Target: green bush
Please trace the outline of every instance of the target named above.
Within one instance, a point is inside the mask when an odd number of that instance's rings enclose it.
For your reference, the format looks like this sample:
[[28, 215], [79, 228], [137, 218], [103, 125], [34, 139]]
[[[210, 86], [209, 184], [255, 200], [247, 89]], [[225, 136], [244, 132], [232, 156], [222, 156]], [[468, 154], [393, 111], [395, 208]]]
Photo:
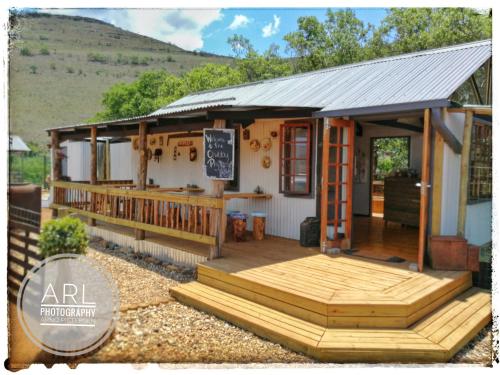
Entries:
[[39, 247], [43, 257], [47, 257], [59, 254], [65, 254], [69, 253], [78, 254], [85, 254], [89, 239], [86, 233], [84, 224], [77, 218], [69, 216], [51, 220], [43, 225], [39, 240]]
[[46, 47], [42, 47], [40, 50], [40, 54], [43, 55], [50, 55], [49, 49]]
[[23, 56], [33, 56], [32, 52], [31, 51], [28, 47], [23, 47], [22, 49], [21, 47], [20, 54]]
[[30, 68], [30, 73], [33, 74], [37, 74], [37, 69], [38, 69], [36, 65], [31, 65]]
[[107, 64], [108, 62], [108, 57], [102, 54], [98, 53], [92, 53], [92, 52], [87, 54], [87, 60], [90, 62], [96, 62], [104, 64]]
[[66, 69], [67, 73], [72, 74], [74, 73], [74, 69], [71, 67], [67, 67]]

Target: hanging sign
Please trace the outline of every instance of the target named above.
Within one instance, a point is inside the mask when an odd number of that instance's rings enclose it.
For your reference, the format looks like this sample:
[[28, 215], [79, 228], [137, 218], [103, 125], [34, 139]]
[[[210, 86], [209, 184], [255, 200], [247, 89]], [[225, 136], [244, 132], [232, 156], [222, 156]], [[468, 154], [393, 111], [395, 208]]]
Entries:
[[216, 180], [234, 180], [234, 145], [235, 133], [234, 129], [220, 129], [208, 128], [203, 130], [204, 163], [203, 168], [205, 177]]

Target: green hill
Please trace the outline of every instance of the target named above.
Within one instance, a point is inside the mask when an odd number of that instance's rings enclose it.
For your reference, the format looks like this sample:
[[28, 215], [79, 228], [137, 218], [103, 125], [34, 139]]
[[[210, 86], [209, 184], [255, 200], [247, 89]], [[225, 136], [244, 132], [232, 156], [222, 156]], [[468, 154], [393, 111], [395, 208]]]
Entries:
[[43, 129], [50, 127], [84, 122], [102, 109], [101, 102], [102, 93], [112, 85], [119, 82], [130, 82], [137, 78], [140, 73], [149, 70], [164, 69], [174, 74], [180, 74], [202, 64], [211, 63], [231, 63], [231, 58], [200, 52], [192, 52], [184, 50], [174, 45], [126, 31], [98, 20], [88, 18], [42, 14], [26, 14], [15, 18], [12, 22], [9, 75], [9, 85], [10, 131], [26, 140], [46, 144], [48, 139]]

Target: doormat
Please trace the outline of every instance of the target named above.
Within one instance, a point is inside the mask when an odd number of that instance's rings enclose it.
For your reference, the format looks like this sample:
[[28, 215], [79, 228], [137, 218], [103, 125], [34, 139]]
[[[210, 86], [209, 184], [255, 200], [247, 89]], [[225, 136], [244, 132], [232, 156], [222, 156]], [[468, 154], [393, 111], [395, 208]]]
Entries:
[[343, 253], [347, 255], [352, 255], [360, 250], [354, 249], [346, 249], [341, 251], [343, 252]]
[[406, 260], [397, 256], [393, 256], [391, 257], [390, 257], [385, 260], [386, 262], [397, 263], [402, 263], [406, 261]]

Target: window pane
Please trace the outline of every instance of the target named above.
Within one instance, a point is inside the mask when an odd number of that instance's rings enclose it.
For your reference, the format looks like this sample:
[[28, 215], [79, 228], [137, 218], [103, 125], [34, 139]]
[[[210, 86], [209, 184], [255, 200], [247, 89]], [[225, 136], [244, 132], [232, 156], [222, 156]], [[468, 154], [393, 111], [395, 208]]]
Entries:
[[306, 158], [307, 148], [307, 144], [305, 143], [299, 143], [295, 145], [295, 158], [300, 159], [304, 159]]

